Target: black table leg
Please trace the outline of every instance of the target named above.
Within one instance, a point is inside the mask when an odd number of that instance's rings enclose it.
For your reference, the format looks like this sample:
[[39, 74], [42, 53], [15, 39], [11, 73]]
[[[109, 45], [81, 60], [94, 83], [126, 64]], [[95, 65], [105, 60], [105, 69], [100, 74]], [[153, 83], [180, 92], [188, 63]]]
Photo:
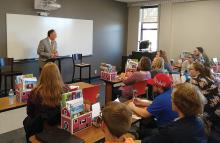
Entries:
[[7, 96], [7, 76], [4, 76], [4, 83], [5, 91], [5, 95], [3, 96]]
[[89, 83], [91, 83], [91, 66], [89, 66]]
[[75, 72], [75, 64], [73, 67], [73, 71], [72, 80], [72, 84], [74, 82]]
[[13, 82], [14, 76], [11, 76], [11, 89], [14, 89], [14, 83]]
[[81, 73], [82, 74], [81, 72], [83, 71], [81, 70], [82, 68], [80, 66], [80, 81], [82, 81]]
[[58, 59], [58, 67], [60, 71], [61, 74], [61, 59]]

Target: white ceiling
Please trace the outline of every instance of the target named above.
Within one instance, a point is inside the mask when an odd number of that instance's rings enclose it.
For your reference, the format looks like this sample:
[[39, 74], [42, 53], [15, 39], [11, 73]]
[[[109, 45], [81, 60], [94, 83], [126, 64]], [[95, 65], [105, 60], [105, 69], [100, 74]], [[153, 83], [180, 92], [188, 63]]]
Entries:
[[125, 2], [129, 3], [130, 2], [139, 2], [148, 1], [146, 0], [117, 0], [115, 1]]
[[165, 1], [178, 2], [184, 2], [197, 1], [202, 1], [200, 0], [114, 0], [117, 1], [129, 3], [140, 2], [157, 2], [155, 1], [159, 2], [158, 1], [162, 2]]

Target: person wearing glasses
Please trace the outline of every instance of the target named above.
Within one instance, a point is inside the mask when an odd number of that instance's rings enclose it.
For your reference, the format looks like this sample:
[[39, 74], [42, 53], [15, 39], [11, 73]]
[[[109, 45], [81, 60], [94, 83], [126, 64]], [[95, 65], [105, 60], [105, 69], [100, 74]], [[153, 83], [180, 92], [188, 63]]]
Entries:
[[[220, 96], [218, 91], [218, 87], [215, 82], [212, 78], [210, 73], [211, 72], [207, 71], [207, 67], [206, 67], [201, 64], [197, 63], [193, 63], [190, 67], [189, 73], [191, 77], [190, 83], [191, 83], [198, 87], [207, 100], [208, 101], [204, 108], [204, 117], [210, 124], [211, 129], [213, 133], [210, 134], [213, 135], [217, 134], [217, 136], [219, 136], [220, 134]], [[220, 141], [219, 137], [217, 137], [215, 137], [219, 139], [217, 140]]]
[[187, 56], [183, 62], [181, 66], [181, 72], [184, 73], [189, 73], [189, 69], [190, 65], [194, 62], [193, 56], [194, 55], [191, 54], [187, 55]]

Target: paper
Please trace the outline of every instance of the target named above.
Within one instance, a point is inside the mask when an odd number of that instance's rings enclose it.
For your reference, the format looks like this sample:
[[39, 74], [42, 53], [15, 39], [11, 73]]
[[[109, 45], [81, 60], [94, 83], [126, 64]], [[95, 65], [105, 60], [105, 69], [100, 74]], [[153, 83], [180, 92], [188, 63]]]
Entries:
[[92, 119], [93, 119], [99, 116], [101, 112], [100, 102], [99, 104], [99, 102], [92, 105]]
[[120, 102], [119, 98], [118, 98], [113, 101]]

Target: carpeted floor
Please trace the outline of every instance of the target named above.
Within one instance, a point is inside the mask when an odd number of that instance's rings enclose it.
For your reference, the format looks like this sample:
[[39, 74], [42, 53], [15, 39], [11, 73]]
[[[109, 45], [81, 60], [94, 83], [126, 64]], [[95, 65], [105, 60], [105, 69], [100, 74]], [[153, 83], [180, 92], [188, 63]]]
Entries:
[[[0, 135], [0, 143], [26, 143], [25, 134], [24, 129], [22, 128], [20, 129], [19, 129], [6, 133]], [[102, 107], [104, 106], [105, 102], [105, 95], [104, 97], [105, 91], [105, 83], [102, 81], [98, 79], [94, 79], [93, 81], [92, 79], [92, 84], [99, 84], [101, 88], [100, 89], [100, 94], [99, 101]]]

